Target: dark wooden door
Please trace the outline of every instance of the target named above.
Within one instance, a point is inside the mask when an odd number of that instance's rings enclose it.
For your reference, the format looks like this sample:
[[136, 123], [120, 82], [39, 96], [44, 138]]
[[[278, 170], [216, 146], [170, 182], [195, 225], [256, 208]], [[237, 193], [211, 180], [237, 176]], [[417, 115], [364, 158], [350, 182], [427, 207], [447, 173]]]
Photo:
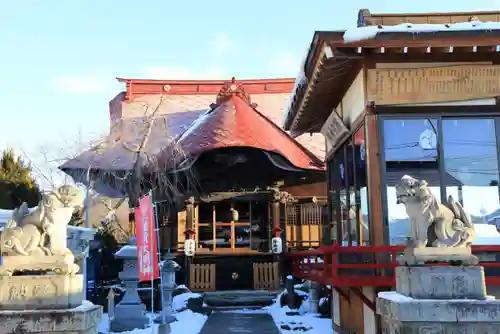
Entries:
[[249, 290], [253, 289], [253, 262], [251, 257], [246, 258], [246, 257], [229, 256], [216, 259], [216, 288], [218, 291], [223, 290]]

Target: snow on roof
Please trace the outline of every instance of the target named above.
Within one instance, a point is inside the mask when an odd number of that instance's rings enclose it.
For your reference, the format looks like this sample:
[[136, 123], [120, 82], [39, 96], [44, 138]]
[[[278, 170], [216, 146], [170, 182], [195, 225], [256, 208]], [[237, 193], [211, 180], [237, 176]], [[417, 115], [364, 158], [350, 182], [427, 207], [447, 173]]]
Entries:
[[451, 24], [419, 24], [405, 23], [393, 26], [365, 26], [346, 30], [344, 34], [343, 38], [346, 43], [361, 41], [375, 38], [379, 33], [395, 33], [399, 32], [406, 33], [427, 33], [438, 32], [461, 31], [485, 31], [500, 30], [500, 22], [490, 22], [473, 21], [469, 22], [459, 22]]

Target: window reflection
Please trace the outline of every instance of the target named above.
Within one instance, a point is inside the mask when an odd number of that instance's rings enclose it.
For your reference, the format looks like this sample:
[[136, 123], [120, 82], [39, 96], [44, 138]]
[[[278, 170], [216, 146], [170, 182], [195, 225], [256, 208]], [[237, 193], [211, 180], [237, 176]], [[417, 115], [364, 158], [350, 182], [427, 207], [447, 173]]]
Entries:
[[356, 171], [355, 188], [358, 217], [359, 231], [359, 238], [364, 245], [368, 245], [370, 236], [369, 234], [368, 213], [368, 202], [367, 179], [367, 172], [365, 148], [365, 130], [363, 125], [355, 134], [354, 139], [354, 163]]
[[436, 119], [429, 119], [413, 119], [387, 120], [383, 121], [384, 153], [386, 164], [387, 208], [389, 228], [389, 244], [405, 244], [407, 238], [410, 234], [410, 221], [404, 206], [396, 204], [395, 186], [403, 176], [408, 175], [418, 179], [427, 181], [431, 191], [440, 202], [440, 182], [438, 158], [438, 123]]
[[498, 191], [498, 162], [495, 123], [493, 119], [445, 119], [442, 123], [443, 130], [444, 162], [446, 172], [455, 183], [446, 182], [446, 193], [460, 202], [471, 216], [473, 223], [496, 223], [500, 214], [500, 205]]
[[332, 239], [345, 245], [369, 244], [367, 185], [367, 174], [365, 154], [364, 127], [361, 127], [335, 154], [333, 159], [329, 162], [330, 182], [329, 189], [330, 211], [330, 218], [332, 226]]

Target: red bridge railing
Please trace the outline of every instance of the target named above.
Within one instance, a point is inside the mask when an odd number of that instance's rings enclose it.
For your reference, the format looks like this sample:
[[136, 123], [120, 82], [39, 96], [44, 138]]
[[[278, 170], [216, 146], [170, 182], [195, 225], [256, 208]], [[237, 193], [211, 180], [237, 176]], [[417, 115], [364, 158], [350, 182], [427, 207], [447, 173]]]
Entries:
[[[397, 259], [404, 251], [405, 246], [342, 246], [338, 244], [330, 246], [323, 246], [318, 249], [305, 251], [299, 251], [287, 253], [287, 257], [294, 277], [311, 280], [325, 285], [338, 286], [395, 286], [394, 269], [398, 266]], [[472, 247], [472, 251], [480, 260], [480, 265], [485, 268], [486, 285], [500, 285], [500, 245], [481, 245]], [[430, 264], [437, 266], [448, 264], [442, 263]]]

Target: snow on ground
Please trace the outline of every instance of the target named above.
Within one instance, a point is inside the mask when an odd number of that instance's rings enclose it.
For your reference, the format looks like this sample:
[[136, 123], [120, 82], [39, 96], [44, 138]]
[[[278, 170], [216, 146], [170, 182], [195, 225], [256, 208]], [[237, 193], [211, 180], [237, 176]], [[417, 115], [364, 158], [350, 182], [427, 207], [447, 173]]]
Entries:
[[[311, 334], [337, 334], [332, 328], [332, 320], [329, 318], [320, 318], [320, 315], [316, 313], [312, 313], [308, 312], [308, 306], [309, 304], [307, 300], [304, 301], [301, 307], [298, 311], [300, 315], [292, 316], [286, 315], [286, 313], [292, 311], [287, 307], [280, 307], [280, 300], [281, 294], [280, 294], [273, 305], [266, 307], [261, 310], [253, 311], [238, 311], [241, 312], [265, 312], [271, 315], [276, 325], [282, 334], [295, 334], [304, 329], [307, 329], [306, 333]], [[296, 290], [297, 292], [301, 290]]]
[[[292, 329], [304, 328], [307, 329], [306, 333], [311, 334], [333, 334], [337, 333], [332, 328], [332, 320], [329, 318], [319, 318], [319, 314], [311, 313], [305, 313], [301, 315], [291, 316], [285, 314], [291, 310], [287, 307], [281, 308], [278, 302], [270, 306], [265, 309], [273, 318], [277, 327], [279, 328], [282, 334], [295, 334], [301, 331]], [[284, 329], [281, 327], [290, 328], [290, 330]]]
[[174, 297], [173, 296], [172, 305], [172, 309], [175, 311], [182, 311], [186, 309], [188, 300], [191, 299], [201, 298], [202, 296], [199, 294], [190, 292], [186, 292], [181, 294]]
[[[205, 323], [207, 319], [207, 316], [201, 314], [195, 313], [189, 310], [184, 311], [173, 314], [177, 319], [177, 321], [171, 324], [171, 334], [198, 334]], [[122, 332], [119, 334], [157, 334], [158, 325], [154, 324], [153, 326], [143, 329], [137, 329], [127, 332]], [[109, 319], [107, 314], [103, 314], [102, 320], [98, 327], [98, 332], [108, 334], [108, 323]]]

